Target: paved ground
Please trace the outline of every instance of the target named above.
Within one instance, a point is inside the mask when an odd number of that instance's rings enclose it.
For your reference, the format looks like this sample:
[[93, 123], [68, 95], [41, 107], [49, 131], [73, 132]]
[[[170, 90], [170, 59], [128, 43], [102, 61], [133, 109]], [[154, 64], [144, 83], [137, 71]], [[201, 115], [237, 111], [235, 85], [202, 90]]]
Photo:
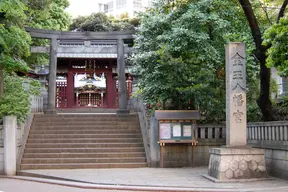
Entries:
[[[25, 181], [10, 179], [8, 179], [0, 178], [0, 192], [40, 192], [38, 191], [45, 192], [100, 192], [104, 191], [106, 192], [108, 191], [107, 190], [101, 189], [97, 190], [93, 189], [84, 189], [72, 187], [68, 187], [64, 186], [56, 185], [41, 183]], [[109, 190], [108, 192], [120, 192], [120, 191], [116, 190]], [[126, 191], [121, 191], [121, 192], [125, 192]]]
[[150, 168], [128, 169], [101, 169], [63, 170], [28, 170], [24, 172], [61, 178], [99, 185], [127, 186], [150, 187], [154, 187], [158, 188], [165, 187], [177, 189], [198, 189], [226, 191], [275, 191], [276, 188], [279, 191], [288, 192], [288, 181], [279, 179], [272, 180], [238, 183], [214, 183], [201, 176], [207, 172], [207, 167], [202, 167], [200, 168], [184, 168], [170, 169]]

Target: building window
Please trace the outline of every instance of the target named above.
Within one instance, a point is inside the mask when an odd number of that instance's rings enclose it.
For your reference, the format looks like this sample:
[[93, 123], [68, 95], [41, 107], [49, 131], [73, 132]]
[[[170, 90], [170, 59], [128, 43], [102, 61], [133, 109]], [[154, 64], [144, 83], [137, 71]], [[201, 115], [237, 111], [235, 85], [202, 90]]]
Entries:
[[104, 4], [104, 12], [107, 13], [114, 11], [113, 10], [113, 1], [111, 2], [106, 3], [108, 4]]
[[141, 8], [139, 9], [143, 8], [142, 4], [142, 0], [134, 0], [133, 3], [135, 8]]
[[126, 0], [116, 0], [116, 6], [117, 8], [121, 8], [126, 6]]

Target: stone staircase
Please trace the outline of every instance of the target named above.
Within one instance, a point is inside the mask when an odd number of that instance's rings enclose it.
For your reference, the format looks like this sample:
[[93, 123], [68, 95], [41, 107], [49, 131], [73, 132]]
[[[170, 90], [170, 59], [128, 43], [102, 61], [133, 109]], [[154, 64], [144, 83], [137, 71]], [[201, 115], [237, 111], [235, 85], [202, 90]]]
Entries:
[[64, 115], [35, 115], [21, 162], [20, 170], [35, 169], [58, 169], [111, 168], [132, 168], [147, 167], [147, 165], [145, 153], [138, 116], [133, 114], [129, 115], [111, 115], [105, 114], [97, 115], [93, 114], [79, 115], [68, 114]]

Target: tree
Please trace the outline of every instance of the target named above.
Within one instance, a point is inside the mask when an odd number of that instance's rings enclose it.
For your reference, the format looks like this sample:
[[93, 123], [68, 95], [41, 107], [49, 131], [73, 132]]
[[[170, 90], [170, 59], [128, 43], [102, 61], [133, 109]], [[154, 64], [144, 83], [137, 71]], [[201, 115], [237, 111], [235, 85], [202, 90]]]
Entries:
[[27, 5], [28, 9], [24, 12], [27, 16], [26, 24], [27, 26], [41, 29], [56, 30], [68, 30], [68, 29], [71, 19], [70, 15], [64, 10], [68, 7], [69, 7], [69, 1], [67, 0], [27, 0]]
[[268, 52], [267, 65], [270, 67], [276, 67], [279, 72], [280, 72], [282, 76], [288, 76], [288, 46], [287, 48], [288, 40], [288, 18], [282, 18], [279, 23], [275, 24], [265, 32], [264, 37], [264, 42], [263, 42], [265, 46], [269, 46]]
[[233, 28], [232, 18], [239, 13], [235, 6], [235, 2], [225, 1], [199, 0], [201, 1], [177, 1], [172, 4], [167, 5], [167, 1], [158, 1], [154, 8], [141, 15], [141, 25], [137, 29], [135, 41], [136, 63], [139, 68], [140, 80], [139, 88], [144, 97], [145, 101], [153, 108], [176, 109], [199, 109], [207, 119], [214, 122], [219, 122], [225, 120], [225, 94], [224, 55], [225, 51], [224, 48], [230, 34]]
[[122, 30], [128, 31], [135, 30], [135, 27], [139, 24], [139, 20], [135, 18], [131, 19], [124, 15], [121, 16], [121, 18], [115, 18], [112, 16], [108, 16], [103, 13], [94, 13], [88, 16], [80, 16], [74, 19], [71, 25], [70, 26], [70, 30], [77, 31], [99, 31], [97, 32], [106, 31], [124, 31]]
[[24, 3], [18, 0], [2, 0], [0, 3], [0, 96], [3, 96], [4, 92], [4, 75], [3, 70], [10, 71], [14, 71], [19, 70], [24, 71], [28, 69], [27, 65], [22, 59], [30, 54], [29, 49], [29, 45], [31, 40], [29, 34], [27, 34], [23, 28], [26, 17], [25, 12], [24, 12], [27, 8]]
[[[39, 81], [35, 80], [28, 80], [22, 77], [17, 76], [14, 72], [10, 73], [4, 72], [4, 88], [5, 92], [4, 96], [1, 97], [0, 102], [0, 120], [5, 116], [13, 115], [17, 117], [17, 121], [20, 122], [25, 122], [26, 118], [29, 113], [30, 109], [30, 98], [29, 100], [30, 95], [40, 95], [40, 85]], [[27, 81], [30, 85], [29, 91], [25, 91], [22, 86], [23, 81]]]
[[[71, 21], [71, 17], [65, 10], [69, 5], [69, 0], [26, 0], [28, 9], [24, 13], [28, 16], [24, 25], [35, 28], [51, 30], [58, 30], [63, 31], [68, 30], [69, 25]], [[25, 59], [27, 63], [31, 66], [36, 64], [37, 65], [48, 64], [49, 60], [48, 54], [31, 54], [31, 56]], [[32, 46], [44, 46], [50, 43], [46, 40], [33, 39]]]
[[[259, 25], [259, 20], [257, 20], [253, 7], [249, 0], [238, 0], [244, 12], [249, 24], [255, 45], [255, 56], [257, 59], [259, 63], [260, 67], [260, 93], [259, 97], [257, 101], [259, 108], [260, 108], [263, 115], [263, 119], [266, 121], [276, 120], [276, 118], [272, 110], [272, 104], [270, 100], [270, 69], [267, 67], [266, 63], [267, 55], [267, 51], [269, 47], [263, 44], [263, 34]], [[288, 2], [288, 0], [284, 0], [281, 7], [280, 12], [279, 10], [278, 21], [284, 14], [284, 12]]]

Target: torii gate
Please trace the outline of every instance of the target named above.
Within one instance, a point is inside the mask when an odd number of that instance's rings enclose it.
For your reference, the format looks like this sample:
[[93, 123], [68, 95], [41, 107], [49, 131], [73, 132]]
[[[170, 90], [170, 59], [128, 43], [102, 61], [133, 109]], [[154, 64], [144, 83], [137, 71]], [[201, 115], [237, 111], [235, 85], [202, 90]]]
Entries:
[[92, 40], [96, 40], [109, 41], [113, 40], [116, 42], [114, 47], [108, 49], [90, 48], [85, 49], [81, 48], [76, 48], [72, 49], [72, 52], [79, 53], [102, 53], [117, 54], [117, 63], [118, 83], [119, 108], [116, 113], [129, 113], [129, 110], [127, 110], [127, 89], [125, 73], [125, 63], [124, 54], [132, 51], [128, 47], [124, 47], [124, 42], [133, 42], [133, 36], [134, 32], [69, 32], [57, 31], [49, 30], [45, 30], [25, 27], [26, 31], [30, 33], [31, 37], [45, 39], [50, 39], [50, 48], [46, 47], [32, 47], [31, 52], [45, 52], [50, 53], [49, 72], [48, 99], [48, 104], [46, 113], [53, 114], [57, 113], [55, 108], [56, 90], [56, 84], [57, 62], [57, 54], [65, 52], [65, 48], [58, 49], [58, 40], [84, 40], [88, 42]]

